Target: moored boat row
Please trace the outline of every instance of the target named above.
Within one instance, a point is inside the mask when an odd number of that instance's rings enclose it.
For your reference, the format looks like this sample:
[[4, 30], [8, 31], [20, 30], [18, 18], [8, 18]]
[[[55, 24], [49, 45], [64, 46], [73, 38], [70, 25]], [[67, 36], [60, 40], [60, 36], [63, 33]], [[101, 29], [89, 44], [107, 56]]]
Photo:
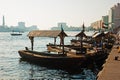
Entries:
[[[100, 33], [98, 37], [98, 35], [93, 37], [91, 35], [91, 38], [86, 36], [84, 33], [84, 27], [83, 29], [80, 33], [75, 36], [79, 38], [72, 41], [71, 40], [71, 44], [67, 45], [64, 45], [64, 39], [67, 35], [62, 28], [61, 32], [60, 30], [37, 30], [29, 32], [28, 36], [31, 41], [31, 50], [28, 49], [24, 50], [20, 50], [18, 51], [20, 56], [28, 61], [39, 64], [49, 65], [50, 66], [64, 67], [68, 68], [67, 67], [81, 66], [85, 61], [91, 60], [95, 60], [102, 59], [106, 54], [107, 56], [107, 50], [112, 47], [113, 41], [114, 43], [114, 39], [111, 38], [111, 35], [106, 34], [104, 33]], [[42, 52], [40, 52], [34, 51], [34, 47], [33, 49], [34, 43], [34, 38], [36, 37], [53, 37], [54, 39], [54, 44], [48, 44], [47, 46], [47, 50]], [[59, 37], [60, 39], [60, 44], [56, 44], [56, 38]], [[83, 40], [85, 36], [86, 40]], [[110, 44], [112, 45], [108, 45], [109, 44]], [[108, 39], [110, 38], [112, 39]], [[111, 42], [109, 41], [111, 40]]]

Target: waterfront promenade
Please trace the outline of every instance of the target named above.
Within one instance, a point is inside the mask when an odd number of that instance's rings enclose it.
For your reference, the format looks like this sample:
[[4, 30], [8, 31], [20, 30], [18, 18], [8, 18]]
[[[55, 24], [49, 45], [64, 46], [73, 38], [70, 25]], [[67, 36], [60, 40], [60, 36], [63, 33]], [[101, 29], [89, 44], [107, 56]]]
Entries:
[[[106, 60], [106, 61], [103, 65], [103, 69], [98, 73], [97, 78], [98, 76], [97, 80], [120, 80], [120, 53], [118, 53], [118, 45], [120, 48], [120, 45], [116, 44], [115, 43], [107, 59]], [[116, 60], [115, 58], [116, 56]]]

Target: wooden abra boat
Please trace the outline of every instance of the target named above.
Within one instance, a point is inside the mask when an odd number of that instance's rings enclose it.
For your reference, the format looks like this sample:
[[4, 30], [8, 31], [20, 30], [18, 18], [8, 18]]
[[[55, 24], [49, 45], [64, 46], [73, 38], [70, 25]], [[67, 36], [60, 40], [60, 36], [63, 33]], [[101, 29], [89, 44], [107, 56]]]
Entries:
[[[18, 52], [21, 57], [26, 60], [32, 62], [39, 64], [50, 66], [54, 66], [63, 68], [65, 68], [63, 67], [68, 68], [76, 66], [80, 66], [86, 59], [86, 55], [85, 54], [81, 54], [77, 55], [76, 54], [72, 54], [64, 50], [64, 39], [66, 35], [67, 37], [67, 34], [62, 30], [63, 31], [55, 30], [37, 30], [29, 32], [28, 36], [31, 41], [31, 50], [25, 49], [27, 50], [19, 50]], [[53, 53], [52, 51], [45, 51], [41, 52], [33, 51], [33, 45], [34, 37], [52, 37], [56, 38], [58, 36], [60, 37], [60, 41], [62, 46], [62, 52], [57, 52], [57, 51]]]
[[25, 50], [22, 50], [18, 51], [20, 56], [24, 59], [31, 62], [46, 66], [51, 66], [61, 68], [67, 68], [75, 66], [81, 66], [81, 65], [86, 59], [84, 55], [80, 55], [70, 54], [62, 54], [58, 53], [60, 54], [54, 53], [55, 54], [48, 52], [40, 52]]

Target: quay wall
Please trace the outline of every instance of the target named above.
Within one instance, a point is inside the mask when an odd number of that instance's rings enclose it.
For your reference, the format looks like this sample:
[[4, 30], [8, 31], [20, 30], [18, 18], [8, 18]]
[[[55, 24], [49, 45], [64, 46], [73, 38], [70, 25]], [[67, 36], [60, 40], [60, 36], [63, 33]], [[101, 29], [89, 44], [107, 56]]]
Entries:
[[106, 61], [103, 65], [102, 67], [104, 68], [99, 72], [97, 76], [97, 80], [120, 80], [120, 69], [119, 71], [120, 67], [120, 53], [118, 52], [119, 50], [119, 45], [118, 44], [114, 44], [112, 49], [107, 59], [106, 60]]

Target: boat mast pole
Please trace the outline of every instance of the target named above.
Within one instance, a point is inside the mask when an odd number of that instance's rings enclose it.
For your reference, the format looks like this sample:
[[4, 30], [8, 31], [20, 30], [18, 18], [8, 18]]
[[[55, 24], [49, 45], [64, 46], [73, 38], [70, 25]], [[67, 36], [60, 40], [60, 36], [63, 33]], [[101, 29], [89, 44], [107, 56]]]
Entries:
[[85, 29], [84, 22], [82, 27], [83, 27], [81, 38], [81, 53], [83, 53], [83, 36]]
[[64, 35], [64, 31], [61, 24], [61, 33], [62, 33], [60, 38], [61, 38], [62, 45], [63, 53], [64, 55], [64, 37], [63, 33]]

